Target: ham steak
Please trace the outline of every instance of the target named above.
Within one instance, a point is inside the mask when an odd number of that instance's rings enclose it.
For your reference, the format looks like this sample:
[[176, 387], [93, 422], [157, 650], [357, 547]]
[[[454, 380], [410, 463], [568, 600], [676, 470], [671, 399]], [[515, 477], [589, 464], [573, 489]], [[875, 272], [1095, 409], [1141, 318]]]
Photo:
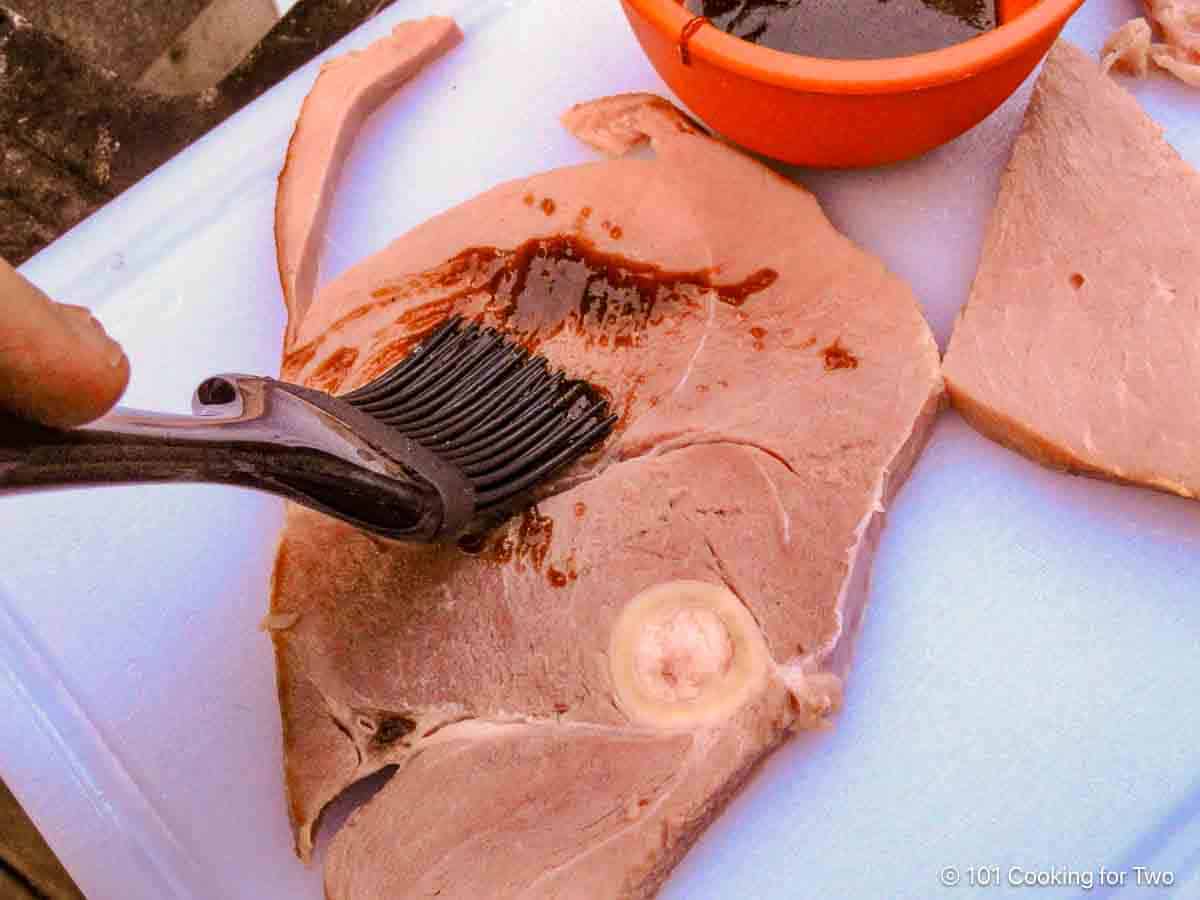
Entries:
[[[832, 227], [809, 192], [708, 136], [669, 103], [651, 95], [612, 96], [571, 109], [563, 121], [578, 137], [615, 156], [649, 140], [656, 157], [607, 160], [539, 174], [498, 187], [417, 227], [312, 296], [312, 279], [293, 277], [311, 255], [321, 207], [302, 196], [296, 172], [322, 185], [345, 145], [305, 122], [342, 121], [336, 107], [396, 70], [397, 56], [368, 51], [340, 65], [336, 88], [322, 76], [307, 101], [281, 182], [277, 218], [289, 315], [284, 376], [334, 393], [354, 389], [390, 367], [451, 312], [503, 329], [561, 368], [606, 390], [622, 419], [608, 441], [545, 487], [532, 508], [503, 527], [450, 546], [396, 546], [299, 507], [289, 507], [277, 554], [268, 622], [276, 651], [288, 795], [299, 855], [308, 858], [320, 813], [347, 785], [392, 765], [392, 779], [334, 836], [325, 866], [328, 897], [648, 897], [758, 761], [796, 729], [821, 726], [837, 711], [885, 508], [913, 464], [943, 396], [937, 349], [910, 288]], [[412, 61], [448, 45], [450, 22], [403, 25], [389, 41]]]
[[999, 194], [970, 298], [956, 325], [945, 360], [947, 384], [954, 404], [981, 432], [1051, 466], [1159, 488], [1188, 497], [1200, 496], [1200, 458], [1192, 428], [1200, 418], [1200, 342], [1196, 337], [1200, 303], [1200, 175], [1171, 148], [1135, 100], [1074, 46], [1060, 42], [1051, 52], [1037, 84]]

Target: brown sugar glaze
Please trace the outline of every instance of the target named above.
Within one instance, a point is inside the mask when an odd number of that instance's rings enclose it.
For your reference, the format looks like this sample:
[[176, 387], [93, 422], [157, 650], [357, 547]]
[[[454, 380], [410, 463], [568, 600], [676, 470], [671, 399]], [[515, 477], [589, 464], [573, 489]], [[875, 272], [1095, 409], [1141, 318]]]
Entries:
[[[313, 359], [318, 345], [336, 341], [340, 328], [370, 312], [417, 295], [435, 295], [398, 313], [384, 343], [370, 347], [360, 380], [378, 377], [405, 357], [420, 340], [454, 311], [482, 299], [482, 310], [472, 317], [510, 335], [535, 353], [540, 344], [570, 327], [587, 345], [620, 349], [640, 345], [648, 328], [661, 324], [669, 313], [701, 307], [705, 292], [712, 291], [718, 301], [736, 308], [777, 280], [777, 272], [762, 267], [739, 281], [721, 282], [715, 269], [673, 270], [599, 249], [594, 242], [579, 234], [557, 234], [530, 239], [510, 251], [494, 247], [469, 247], [433, 269], [372, 290], [369, 301], [346, 314], [322, 336], [293, 350], [285, 360], [284, 377], [296, 377]], [[323, 379], [324, 390], [336, 391], [340, 385]], [[349, 374], [347, 368], [339, 365], [338, 374]]]

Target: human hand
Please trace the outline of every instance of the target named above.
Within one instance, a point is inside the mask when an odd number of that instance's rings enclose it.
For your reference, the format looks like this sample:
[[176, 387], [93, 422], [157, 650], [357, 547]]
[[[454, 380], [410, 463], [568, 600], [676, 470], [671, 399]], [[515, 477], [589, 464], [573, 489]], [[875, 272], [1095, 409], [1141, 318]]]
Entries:
[[7, 262], [0, 258], [0, 409], [44, 424], [63, 428], [81, 425], [104, 414], [117, 402], [129, 381], [129, 364], [120, 346], [108, 336], [101, 325], [82, 307], [54, 302], [14, 270]]

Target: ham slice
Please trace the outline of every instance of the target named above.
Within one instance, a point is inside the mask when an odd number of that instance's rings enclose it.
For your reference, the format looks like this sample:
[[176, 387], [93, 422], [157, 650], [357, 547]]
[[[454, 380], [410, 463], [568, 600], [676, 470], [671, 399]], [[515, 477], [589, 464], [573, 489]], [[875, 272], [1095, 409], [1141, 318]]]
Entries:
[[[348, 785], [392, 765], [392, 780], [334, 836], [326, 865], [329, 898], [648, 897], [760, 759], [795, 730], [823, 725], [839, 707], [853, 637], [863, 616], [871, 560], [886, 508], [914, 462], [943, 396], [937, 349], [910, 288], [832, 228], [811, 194], [709, 136], [662, 98], [642, 94], [600, 99], [569, 111], [564, 121], [579, 137], [614, 154], [649, 140], [655, 159], [615, 159], [546, 172], [500, 186], [419, 226], [329, 284], [309, 305], [292, 305], [284, 376], [336, 393], [364, 384], [394, 364], [419, 336], [453, 312], [506, 329], [556, 365], [607, 390], [622, 418], [609, 441], [545, 488], [535, 507], [498, 530], [451, 546], [393, 546], [301, 508], [289, 507], [277, 555], [270, 607], [283, 724], [285, 777], [298, 852], [307, 859], [320, 813]], [[347, 94], [317, 84], [303, 114], [329, 119]], [[380, 76], [369, 52], [346, 64], [342, 74], [359, 89]], [[287, 216], [285, 242], [312, 234], [312, 221]], [[297, 189], [290, 166], [280, 192]]]
[[1169, 146], [1136, 101], [1073, 46], [1060, 42], [1051, 52], [1037, 84], [999, 194], [970, 298], [956, 325], [945, 360], [945, 376], [954, 405], [983, 433], [1050, 466], [1150, 486], [1194, 498], [1200, 491], [1200, 460], [1193, 428], [1200, 419], [1200, 278], [1200, 175]]
[[462, 33], [453, 19], [433, 17], [400, 24], [389, 36], [370, 45], [367, 49], [333, 59], [322, 66], [313, 88], [302, 106], [279, 179], [275, 213], [275, 234], [278, 270], [288, 315], [285, 349], [294, 342], [294, 331], [311, 301], [316, 285], [320, 235], [324, 228], [331, 194], [354, 136], [370, 113], [426, 65], [460, 42]]

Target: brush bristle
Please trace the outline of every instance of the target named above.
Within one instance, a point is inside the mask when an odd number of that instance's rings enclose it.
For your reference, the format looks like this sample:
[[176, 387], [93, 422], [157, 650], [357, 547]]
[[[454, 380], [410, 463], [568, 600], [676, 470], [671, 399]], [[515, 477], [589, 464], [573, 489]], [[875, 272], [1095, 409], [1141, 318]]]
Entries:
[[578, 458], [608, 435], [617, 420], [606, 402], [590, 384], [551, 371], [545, 360], [530, 353], [493, 329], [475, 324], [468, 325], [457, 315], [437, 328], [399, 364], [369, 384], [339, 398], [390, 426], [461, 468], [476, 489], [476, 509], [482, 513], [503, 505]]

